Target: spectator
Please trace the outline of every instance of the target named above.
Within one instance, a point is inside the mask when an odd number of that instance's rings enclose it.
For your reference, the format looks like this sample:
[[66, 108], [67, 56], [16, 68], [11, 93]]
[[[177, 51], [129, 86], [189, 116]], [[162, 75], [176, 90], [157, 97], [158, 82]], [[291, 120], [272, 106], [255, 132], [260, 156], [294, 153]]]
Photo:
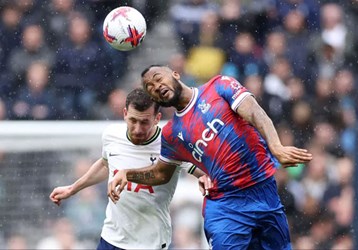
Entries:
[[257, 18], [254, 12], [250, 12], [246, 10], [247, 8], [244, 2], [239, 0], [225, 0], [221, 1], [221, 5], [219, 13], [220, 15], [220, 30], [224, 38], [225, 38], [223, 42], [224, 46], [225, 52], [229, 53], [233, 49], [233, 45], [232, 41], [234, 41], [236, 36], [242, 32], [246, 33], [248, 32], [252, 34], [255, 33], [254, 40], [259, 39], [260, 34], [255, 34], [258, 33], [262, 24], [257, 22]]
[[74, 232], [73, 225], [71, 221], [65, 218], [61, 218], [52, 222], [49, 228], [49, 235], [39, 240], [37, 244], [36, 249], [65, 249], [71, 250], [88, 248], [79, 241], [76, 237]]
[[328, 162], [327, 157], [324, 153], [320, 154], [321, 155], [316, 154], [314, 159], [306, 165], [306, 174], [302, 180], [302, 184], [305, 190], [306, 194], [314, 199], [319, 203], [323, 200], [323, 196], [327, 188], [328, 184], [328, 174], [327, 176]]
[[23, 15], [23, 20], [25, 24], [35, 23], [39, 23], [43, 20], [43, 16], [45, 11], [41, 6], [41, 1], [35, 0], [15, 0], [13, 1], [22, 13]]
[[332, 244], [331, 250], [335, 250], [350, 249], [354, 249], [355, 245], [354, 246], [354, 241], [351, 235], [347, 233], [345, 234], [347, 235], [340, 236], [335, 238], [333, 243]]
[[356, 130], [355, 126], [357, 123], [357, 117], [353, 107], [349, 105], [342, 107], [342, 118], [343, 126], [342, 131], [340, 135], [340, 143], [342, 146], [342, 148], [347, 155], [354, 156], [356, 151]]
[[48, 11], [46, 11], [45, 20], [46, 20], [43, 24], [47, 29], [48, 37], [47, 37], [49, 44], [53, 49], [57, 49], [66, 35], [68, 35], [68, 28], [70, 15], [74, 8], [75, 0], [65, 0], [67, 1], [59, 0], [50, 0], [48, 8]]
[[56, 59], [56, 64], [54, 70], [54, 84], [59, 101], [61, 105], [60, 110], [62, 115], [61, 119], [93, 119], [94, 114], [92, 108], [101, 94], [107, 94], [113, 85], [113, 80], [111, 77], [111, 67], [105, 54], [101, 50], [99, 46], [91, 40], [92, 35], [88, 19], [81, 13], [74, 13], [70, 20], [69, 29], [69, 36], [59, 48]]
[[186, 66], [187, 60], [185, 56], [185, 54], [179, 52], [179, 53], [174, 54], [170, 57], [169, 62], [169, 68], [170, 66], [173, 70], [178, 72], [181, 76], [184, 81], [188, 83], [189, 86], [193, 87], [197, 85], [197, 83], [195, 79], [191, 74], [186, 71]]
[[317, 14], [319, 11], [319, 7], [320, 7], [318, 2], [314, 0], [274, 0], [275, 3], [276, 1], [276, 10], [277, 10], [280, 21], [282, 24], [282, 20], [287, 14], [287, 13], [293, 10], [297, 10], [303, 13], [307, 22], [309, 25], [310, 30], [314, 30], [318, 28], [319, 26], [319, 18]]
[[[314, 123], [314, 134], [312, 139], [311, 140], [318, 144], [321, 148], [333, 155], [337, 156], [341, 156], [344, 154], [342, 150], [341, 145], [338, 144], [339, 139], [338, 134], [339, 136], [339, 131], [336, 129], [337, 125], [332, 123], [326, 120], [320, 119], [316, 119]], [[340, 119], [338, 122], [342, 121]], [[338, 121], [334, 121], [332, 122], [336, 122]]]
[[312, 220], [312, 225], [309, 231], [312, 238], [315, 244], [315, 248], [318, 249], [330, 249], [330, 247], [333, 241], [335, 225], [333, 216], [329, 212], [323, 211], [321, 211], [317, 216], [316, 218]]
[[316, 250], [314, 242], [312, 238], [313, 237], [307, 236], [299, 236], [301, 237], [297, 237], [296, 241], [295, 239], [293, 246], [294, 245], [293, 249], [297, 249], [297, 250], [301, 249], [310, 250]]
[[348, 31], [348, 28], [345, 23], [343, 17], [343, 11], [341, 7], [334, 3], [329, 3], [321, 6], [321, 31], [313, 37], [312, 42], [311, 54], [309, 59], [313, 65], [310, 66], [312, 71], [311, 75], [312, 79], [317, 79], [317, 77], [332, 78], [337, 70], [346, 64], [346, 55], [352, 52], [352, 47], [351, 49], [353, 39]]
[[[306, 27], [306, 22], [305, 15], [300, 10], [296, 9], [288, 12], [283, 21], [283, 25], [287, 43], [286, 57], [289, 58], [293, 69], [293, 73], [306, 81], [310, 81], [310, 76], [307, 72], [307, 61], [309, 52], [309, 48], [308, 46], [310, 38], [309, 33]], [[297, 53], [298, 50], [301, 53]], [[309, 86], [307, 82], [307, 88]]]
[[334, 92], [336, 96], [336, 97], [339, 101], [341, 107], [345, 106], [346, 107], [350, 107], [348, 106], [354, 107], [355, 103], [354, 101], [358, 98], [356, 84], [355, 78], [352, 71], [348, 69], [341, 69], [337, 71], [333, 80], [334, 86]]
[[336, 169], [337, 173], [336, 178], [327, 188], [324, 194], [323, 201], [323, 205], [327, 207], [328, 211], [332, 212], [334, 216], [336, 224], [341, 228], [345, 228], [349, 230], [354, 214], [353, 178], [354, 172], [354, 163], [351, 158], [347, 157], [342, 157], [337, 160], [336, 165]]
[[197, 34], [199, 34], [200, 28], [200, 23], [203, 19], [204, 15], [207, 11], [215, 11], [219, 8], [209, 0], [183, 0], [176, 4], [174, 4], [170, 10], [171, 16], [173, 20], [174, 25], [176, 34], [182, 42], [182, 48], [186, 54], [191, 47], [195, 45], [194, 41], [198, 39]]
[[263, 45], [262, 57], [264, 61], [265, 65], [265, 68], [263, 72], [265, 74], [267, 74], [268, 69], [277, 59], [281, 58], [286, 57], [287, 47], [287, 42], [285, 34], [282, 31], [276, 30], [267, 34], [267, 35], [264, 46]]
[[306, 100], [298, 100], [300, 101], [293, 102], [290, 110], [287, 110], [287, 120], [291, 120], [292, 126], [292, 130], [294, 134], [295, 138], [295, 143], [298, 145], [303, 146], [309, 141], [313, 134], [313, 122], [314, 118], [312, 114], [311, 104]]
[[107, 102], [103, 104], [102, 104], [97, 108], [98, 112], [96, 115], [97, 118], [103, 120], [123, 120], [124, 118], [123, 109], [125, 106], [125, 104], [127, 93], [125, 90], [119, 88], [115, 88], [117, 89], [112, 90], [108, 96]]
[[21, 23], [22, 13], [16, 5], [12, 3], [9, 3], [2, 7], [1, 13], [1, 17], [0, 28], [2, 34], [0, 38], [0, 74], [5, 73], [7, 61], [12, 50], [20, 45], [21, 38], [20, 33], [21, 35]]
[[264, 90], [262, 76], [258, 75], [248, 75], [243, 82], [243, 85], [253, 94], [260, 105], [261, 106], [265, 109], [266, 112], [268, 112], [267, 108], [268, 106], [268, 102], [267, 104], [268, 97]]
[[313, 109], [313, 114], [316, 119], [320, 119], [332, 121], [341, 121], [341, 111], [339, 106], [338, 100], [334, 92], [334, 85], [332, 79], [328, 78], [320, 78], [316, 80], [315, 89], [315, 94], [312, 100], [313, 107], [322, 107], [319, 109]]
[[274, 122], [278, 122], [288, 117], [283, 117], [283, 106], [285, 102], [289, 100], [291, 95], [290, 90], [287, 85], [287, 81], [292, 75], [292, 70], [290, 62], [285, 57], [281, 57], [276, 59], [270, 67], [270, 72], [264, 79], [264, 89], [268, 96], [267, 100], [268, 104], [267, 110], [269, 114]]
[[280, 168], [275, 174], [275, 178], [277, 182], [277, 185], [278, 191], [281, 201], [285, 208], [285, 212], [287, 216], [288, 222], [289, 220], [289, 225], [293, 226], [294, 222], [294, 215], [297, 214], [296, 206], [295, 201], [295, 197], [287, 187], [289, 180], [289, 173], [284, 169]]
[[12, 119], [19, 119], [42, 120], [52, 119], [56, 118], [56, 114], [57, 110], [53, 91], [52, 90], [49, 85], [49, 71], [48, 67], [45, 63], [41, 62], [32, 62], [28, 67], [25, 79], [25, 86], [18, 91], [18, 94], [12, 108]]
[[225, 51], [220, 47], [222, 37], [220, 36], [218, 28], [218, 17], [217, 13], [211, 11], [203, 14], [202, 19], [200, 23], [200, 27], [198, 39], [198, 43], [194, 46], [189, 49], [186, 68], [187, 72], [195, 77], [199, 85], [205, 82], [213, 76], [219, 73], [226, 59]]
[[236, 67], [238, 72], [238, 78], [241, 82], [248, 76], [252, 75], [256, 75], [262, 72], [262, 67], [261, 52], [259, 51], [253, 36], [247, 32], [241, 32], [236, 36], [234, 41], [233, 50], [229, 54], [229, 61], [233, 63]]
[[18, 83], [24, 82], [23, 81], [26, 70], [33, 61], [41, 61], [45, 62], [50, 69], [53, 65], [54, 61], [54, 53], [48, 48], [44, 39], [44, 33], [43, 29], [40, 25], [36, 24], [28, 24], [24, 29], [22, 33], [22, 40], [21, 47], [16, 48], [11, 52], [8, 63], [8, 68], [10, 69], [10, 73], [14, 76], [15, 82], [15, 86], [24, 86]]

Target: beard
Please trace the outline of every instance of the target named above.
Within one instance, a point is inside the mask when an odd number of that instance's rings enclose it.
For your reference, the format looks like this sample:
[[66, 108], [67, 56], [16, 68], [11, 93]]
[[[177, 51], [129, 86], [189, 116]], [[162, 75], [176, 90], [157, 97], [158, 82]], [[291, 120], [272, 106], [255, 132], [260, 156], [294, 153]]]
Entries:
[[159, 101], [161, 100], [156, 101], [160, 106], [165, 107], [170, 107], [174, 106], [175, 107], [179, 102], [182, 92], [183, 88], [179, 82], [178, 80], [177, 80], [173, 77], [172, 79], [174, 83], [173, 85], [174, 87], [174, 94], [172, 98], [165, 101]]

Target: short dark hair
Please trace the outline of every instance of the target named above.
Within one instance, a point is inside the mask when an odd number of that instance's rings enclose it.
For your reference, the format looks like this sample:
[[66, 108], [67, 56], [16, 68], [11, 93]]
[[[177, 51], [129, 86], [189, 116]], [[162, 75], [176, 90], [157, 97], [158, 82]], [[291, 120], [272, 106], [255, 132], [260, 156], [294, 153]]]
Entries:
[[156, 67], [166, 67], [163, 65], [158, 64], [155, 64], [151, 65], [146, 68], [142, 71], [141, 75], [142, 79], [143, 77], [151, 68]]
[[141, 112], [145, 111], [154, 105], [154, 111], [156, 115], [159, 112], [160, 106], [152, 100], [150, 96], [141, 88], [137, 88], [133, 90], [127, 95], [126, 102], [126, 106], [127, 110], [130, 104], [131, 105], [137, 110]]

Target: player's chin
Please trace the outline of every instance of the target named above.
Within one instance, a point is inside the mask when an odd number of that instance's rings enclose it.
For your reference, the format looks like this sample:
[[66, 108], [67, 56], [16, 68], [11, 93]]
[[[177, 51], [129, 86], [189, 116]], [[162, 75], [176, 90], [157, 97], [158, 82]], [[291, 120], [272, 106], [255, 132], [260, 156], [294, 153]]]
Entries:
[[133, 136], [132, 134], [131, 139], [132, 143], [136, 145], [138, 145], [142, 144], [146, 141], [145, 136]]
[[167, 100], [163, 100], [157, 101], [158, 104], [163, 107], [169, 107], [173, 106], [173, 104], [172, 99], [165, 99]]

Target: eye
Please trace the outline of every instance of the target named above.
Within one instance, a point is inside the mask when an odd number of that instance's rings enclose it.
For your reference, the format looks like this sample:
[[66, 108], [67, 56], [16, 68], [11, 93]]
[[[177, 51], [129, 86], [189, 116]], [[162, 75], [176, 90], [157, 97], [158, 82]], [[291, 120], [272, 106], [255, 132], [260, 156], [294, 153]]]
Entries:
[[153, 86], [154, 85], [149, 83], [145, 85], [145, 87], [148, 93], [149, 92], [152, 90]]

